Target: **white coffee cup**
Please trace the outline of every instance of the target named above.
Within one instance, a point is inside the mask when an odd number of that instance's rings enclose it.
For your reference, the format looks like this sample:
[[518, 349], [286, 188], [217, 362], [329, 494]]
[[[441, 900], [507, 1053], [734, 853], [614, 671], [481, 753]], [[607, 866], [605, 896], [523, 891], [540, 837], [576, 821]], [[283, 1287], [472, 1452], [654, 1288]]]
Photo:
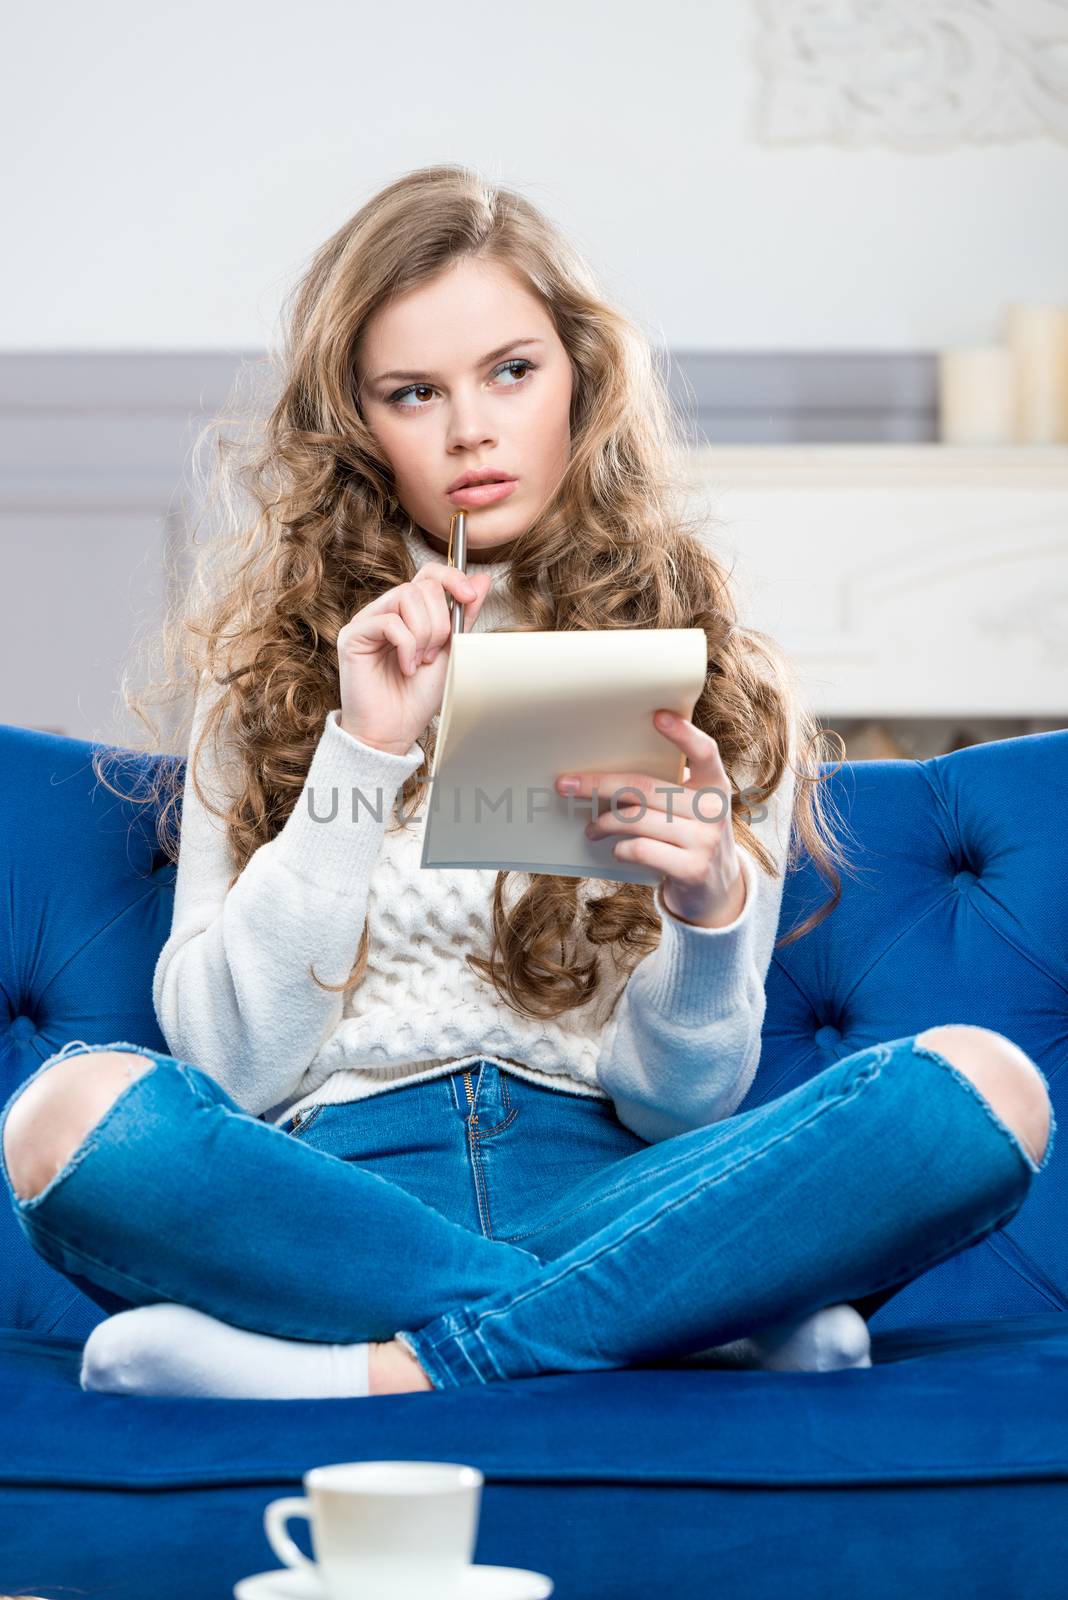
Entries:
[[[311, 1469], [302, 1477], [306, 1495], [275, 1500], [264, 1509], [264, 1527], [273, 1551], [286, 1566], [316, 1572], [331, 1600], [449, 1600], [460, 1592], [473, 1557], [477, 1536], [483, 1475], [476, 1467], [456, 1463], [382, 1460], [332, 1464]], [[309, 1518], [315, 1561], [306, 1558], [286, 1532], [287, 1520], [298, 1515]]]

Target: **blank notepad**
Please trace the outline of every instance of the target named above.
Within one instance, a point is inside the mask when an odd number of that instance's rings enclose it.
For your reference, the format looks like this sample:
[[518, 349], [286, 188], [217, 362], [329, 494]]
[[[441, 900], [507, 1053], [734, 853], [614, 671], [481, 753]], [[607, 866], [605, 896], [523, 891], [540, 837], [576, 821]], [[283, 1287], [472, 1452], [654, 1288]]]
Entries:
[[[664, 874], [646, 866], [614, 859], [611, 851], [620, 834], [590, 842], [583, 831], [592, 813], [591, 799], [557, 794], [556, 777], [567, 772], [645, 773], [668, 785], [682, 786], [686, 763], [682, 751], [653, 725], [653, 713], [662, 706], [690, 719], [707, 674], [707, 639], [701, 628], [456, 634], [452, 637], [426, 816], [421, 866], [507, 869], [657, 885]], [[616, 808], [640, 800], [637, 793], [618, 794]], [[614, 781], [599, 795], [598, 812], [605, 811]]]

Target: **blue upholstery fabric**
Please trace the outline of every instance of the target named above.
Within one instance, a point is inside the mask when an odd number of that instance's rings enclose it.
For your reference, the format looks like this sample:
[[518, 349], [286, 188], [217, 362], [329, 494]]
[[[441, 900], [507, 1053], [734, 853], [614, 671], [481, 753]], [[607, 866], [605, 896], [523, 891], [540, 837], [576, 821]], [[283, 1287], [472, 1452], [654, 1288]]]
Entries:
[[[378, 1400], [292, 1402], [177, 1401], [83, 1394], [76, 1380], [80, 1342], [103, 1313], [31, 1252], [6, 1206], [0, 1216], [0, 1551], [0, 1591], [220, 1600], [240, 1575], [275, 1565], [260, 1528], [261, 1507], [320, 1461], [389, 1457], [472, 1461], [487, 1474], [478, 1561], [535, 1567], [554, 1576], [558, 1600], [643, 1596], [668, 1585], [674, 1600], [725, 1590], [736, 1597], [991, 1595], [1061, 1596], [1068, 1557], [1068, 1347], [1064, 1157], [1056, 1155], [1006, 1228], [913, 1281], [872, 1318], [874, 1368], [827, 1375], [652, 1366]], [[1062, 1125], [1068, 1035], [1068, 730], [977, 746], [926, 762], [847, 763], [830, 779], [831, 802], [852, 860], [838, 909], [813, 933], [777, 951], [771, 967], [761, 1066], [744, 1108], [778, 1095], [860, 1046], [944, 1022], [976, 1022], [1012, 1037], [1042, 1066]], [[170, 924], [174, 873], [155, 840], [155, 813], [96, 786], [89, 744], [0, 725], [0, 1097], [70, 1039], [134, 1039], [165, 1049], [151, 1006], [151, 971]], [[807, 860], [787, 878], [781, 934], [822, 905], [828, 891]], [[152, 758], [130, 769], [147, 786]]]
[[478, 1389], [341, 1401], [174, 1400], [87, 1394], [78, 1390], [75, 1343], [16, 1334], [0, 1337], [0, 1413], [10, 1445], [0, 1454], [0, 1582], [4, 1591], [99, 1600], [226, 1600], [239, 1577], [277, 1565], [262, 1533], [262, 1509], [269, 1499], [300, 1491], [301, 1474], [316, 1463], [364, 1459], [425, 1459], [476, 1463], [486, 1475], [476, 1560], [532, 1568], [555, 1579], [555, 1600], [706, 1600], [721, 1595], [742, 1600], [946, 1600], [963, 1594], [989, 1600], [1063, 1600], [1068, 1557], [1067, 1320], [1051, 1314], [875, 1337], [872, 1369], [816, 1374], [649, 1368], [536, 1378]]
[[[846, 763], [832, 781], [833, 804], [854, 840], [841, 904], [814, 933], [776, 951], [769, 974], [760, 1068], [742, 1109], [780, 1095], [837, 1059], [878, 1040], [955, 1021], [990, 1027], [1014, 1041], [1036, 1061], [1046, 1076], [1056, 1121], [1066, 1120], [1068, 1033], [1068, 729], [965, 748], [925, 762], [893, 761]], [[1056, 1154], [1009, 1226], [916, 1279], [875, 1314], [872, 1329], [1068, 1309], [1068, 1161]], [[808, 863], [788, 879], [779, 938], [825, 900], [822, 882]]]

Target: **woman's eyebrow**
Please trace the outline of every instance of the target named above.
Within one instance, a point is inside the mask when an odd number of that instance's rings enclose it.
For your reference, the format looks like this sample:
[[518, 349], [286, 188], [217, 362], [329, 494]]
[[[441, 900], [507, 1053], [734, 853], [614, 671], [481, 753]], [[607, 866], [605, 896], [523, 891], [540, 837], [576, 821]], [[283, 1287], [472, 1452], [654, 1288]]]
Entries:
[[[543, 339], [533, 337], [514, 339], [483, 356], [477, 365], [482, 366], [519, 346], [545, 343]], [[434, 380], [437, 374], [415, 371], [392, 370], [379, 375], [370, 381], [377, 383], [389, 380]]]

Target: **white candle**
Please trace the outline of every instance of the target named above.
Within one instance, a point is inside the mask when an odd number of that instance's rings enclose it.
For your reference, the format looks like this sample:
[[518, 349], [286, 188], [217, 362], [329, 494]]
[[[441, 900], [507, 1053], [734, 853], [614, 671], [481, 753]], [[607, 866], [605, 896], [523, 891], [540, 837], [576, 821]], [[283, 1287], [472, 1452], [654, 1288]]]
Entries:
[[1007, 306], [1005, 321], [1006, 342], [1014, 352], [1016, 372], [1016, 394], [1014, 436], [1016, 442], [1027, 444], [1068, 443], [1068, 305], [1019, 302]]
[[950, 349], [939, 352], [939, 390], [940, 436], [944, 443], [964, 445], [999, 445], [1013, 443], [1016, 391], [1013, 351], [1002, 345]]

